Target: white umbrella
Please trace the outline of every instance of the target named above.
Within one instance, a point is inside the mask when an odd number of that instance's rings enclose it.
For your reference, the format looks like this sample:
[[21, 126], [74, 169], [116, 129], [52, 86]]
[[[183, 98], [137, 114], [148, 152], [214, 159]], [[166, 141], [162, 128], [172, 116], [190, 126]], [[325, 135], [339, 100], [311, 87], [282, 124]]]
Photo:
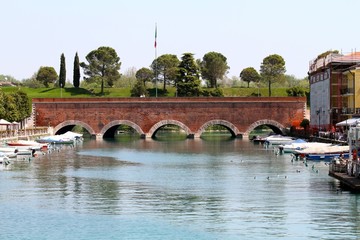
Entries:
[[20, 123], [19, 123], [15, 121], [11, 123], [13, 130], [18, 129]]
[[0, 125], [11, 125], [12, 123], [4, 119], [0, 119]]
[[0, 130], [4, 130], [4, 127], [1, 126], [5, 126], [6, 126], [6, 130], [8, 130], [8, 126], [11, 125], [11, 122], [8, 122], [8, 121], [4, 119], [0, 119], [0, 125], [1, 127]]
[[359, 122], [360, 124], [360, 118], [352, 118], [345, 120], [336, 124], [336, 126], [356, 126]]

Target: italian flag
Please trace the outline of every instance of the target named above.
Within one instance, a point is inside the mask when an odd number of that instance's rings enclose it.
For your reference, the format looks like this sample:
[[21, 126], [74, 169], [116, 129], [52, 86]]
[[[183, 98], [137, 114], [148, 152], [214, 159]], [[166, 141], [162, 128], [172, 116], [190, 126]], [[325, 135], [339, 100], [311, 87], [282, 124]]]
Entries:
[[156, 49], [157, 45], [157, 25], [155, 25], [155, 41], [154, 46]]

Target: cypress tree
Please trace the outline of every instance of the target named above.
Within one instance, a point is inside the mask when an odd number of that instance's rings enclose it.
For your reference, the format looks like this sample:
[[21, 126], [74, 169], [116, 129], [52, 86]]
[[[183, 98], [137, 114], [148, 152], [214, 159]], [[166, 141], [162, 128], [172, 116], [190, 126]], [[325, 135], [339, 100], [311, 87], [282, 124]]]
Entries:
[[60, 69], [59, 78], [59, 86], [63, 88], [65, 87], [66, 75], [65, 58], [64, 54], [62, 52], [61, 57]]
[[78, 88], [80, 84], [80, 68], [78, 54], [77, 51], [74, 59], [73, 76], [73, 84], [75, 88]]

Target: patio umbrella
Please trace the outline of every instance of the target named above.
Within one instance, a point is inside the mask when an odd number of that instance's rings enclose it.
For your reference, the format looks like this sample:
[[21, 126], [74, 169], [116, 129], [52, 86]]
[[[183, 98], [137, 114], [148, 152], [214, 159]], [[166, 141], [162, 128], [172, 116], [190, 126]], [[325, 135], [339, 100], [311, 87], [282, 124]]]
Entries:
[[[2, 119], [0, 119], [0, 126], [6, 126], [6, 130], [8, 130], [8, 126], [12, 124], [13, 123], [6, 121], [8, 120]], [[4, 130], [4, 128], [1, 128], [0, 130]]]
[[336, 124], [336, 126], [355, 126], [359, 123], [360, 125], [360, 118], [352, 118], [345, 120]]
[[11, 125], [12, 123], [4, 119], [0, 119], [0, 125]]
[[12, 127], [13, 130], [18, 129], [19, 125], [19, 123], [15, 121], [11, 123]]

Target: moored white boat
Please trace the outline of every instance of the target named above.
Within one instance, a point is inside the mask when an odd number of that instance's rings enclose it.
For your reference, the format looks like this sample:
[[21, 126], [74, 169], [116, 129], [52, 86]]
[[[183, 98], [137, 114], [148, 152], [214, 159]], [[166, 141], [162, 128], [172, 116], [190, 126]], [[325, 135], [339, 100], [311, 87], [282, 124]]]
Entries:
[[348, 158], [349, 156], [349, 146], [347, 145], [343, 146], [335, 145], [331, 145], [329, 146], [317, 146], [311, 147], [301, 150], [295, 150], [294, 154], [298, 157], [303, 158], [307, 160], [331, 160], [342, 155], [344, 156], [342, 157]]
[[265, 138], [265, 144], [272, 145], [288, 144], [294, 141], [295, 139], [291, 137], [279, 135], [271, 135]]
[[17, 151], [18, 151], [16, 147], [6, 146], [2, 146], [4, 147], [0, 147], [0, 152], [3, 152], [7, 157], [12, 158], [16, 158], [17, 156]]
[[66, 132], [66, 133], [58, 135], [47, 136], [37, 139], [36, 141], [40, 143], [65, 144], [72, 144], [76, 141], [80, 139], [82, 139], [83, 134], [75, 133], [70, 131]]
[[65, 138], [61, 136], [62, 137], [56, 137], [59, 135], [57, 135], [53, 136], [43, 137], [36, 140], [39, 143], [43, 143], [60, 144], [73, 144], [74, 142], [74, 140], [69, 138]]
[[32, 149], [39, 150], [46, 149], [48, 146], [48, 144], [39, 143], [35, 141], [23, 140], [15, 140], [17, 141], [12, 141], [5, 143], [9, 146], [22, 147], [26, 147]]
[[313, 147], [317, 147], [328, 146], [333, 145], [330, 143], [312, 142], [307, 142], [301, 139], [298, 139], [288, 144], [280, 144], [278, 147], [281, 153], [293, 153], [297, 150], [302, 150]]

